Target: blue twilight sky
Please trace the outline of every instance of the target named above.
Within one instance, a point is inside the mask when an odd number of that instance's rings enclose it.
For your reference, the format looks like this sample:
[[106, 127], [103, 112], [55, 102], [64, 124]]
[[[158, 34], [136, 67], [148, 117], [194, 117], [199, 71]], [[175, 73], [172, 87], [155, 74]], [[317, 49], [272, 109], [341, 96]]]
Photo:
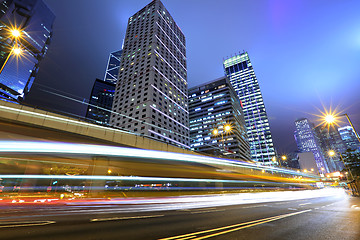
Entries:
[[[276, 148], [281, 153], [297, 150], [293, 135], [295, 119], [306, 116], [312, 120], [317, 118], [311, 114], [320, 114], [319, 110], [332, 106], [344, 110], [354, 122], [356, 128], [360, 129], [360, 0], [354, 0], [206, 0], [163, 0], [164, 4], [186, 36], [188, 75], [189, 87], [218, 78], [224, 74], [222, 63], [223, 59], [244, 50], [248, 51], [261, 88]], [[88, 99], [95, 78], [103, 78], [109, 53], [121, 48], [129, 17], [151, 1], [148, 0], [44, 0], [56, 15], [53, 39], [48, 54], [41, 64], [38, 77], [28, 98], [29, 103], [83, 115], [85, 111], [84, 105], [78, 104], [44, 91], [56, 92], [82, 101]]]

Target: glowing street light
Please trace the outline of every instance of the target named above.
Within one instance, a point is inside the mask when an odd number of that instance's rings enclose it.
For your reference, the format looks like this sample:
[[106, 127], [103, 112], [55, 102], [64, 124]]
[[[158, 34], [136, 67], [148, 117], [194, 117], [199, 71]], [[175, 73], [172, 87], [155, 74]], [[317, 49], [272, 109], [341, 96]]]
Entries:
[[16, 38], [18, 38], [22, 35], [21, 34], [20, 30], [16, 29], [12, 29], [10, 30], [11, 36], [12, 36]]
[[325, 116], [324, 119], [326, 123], [331, 124], [335, 122], [335, 117], [336, 116], [332, 115], [329, 114]]
[[335, 155], [335, 151], [331, 150], [328, 151], [329, 156], [331, 156], [331, 157]]
[[[348, 168], [345, 163], [341, 153], [338, 153], [338, 154], [340, 157], [342, 161], [345, 168], [346, 168], [347, 172], [350, 172], [350, 174], [352, 178], [353, 179], [354, 179], [352, 173]], [[329, 156], [331, 157], [335, 156], [336, 152], [333, 150], [329, 150], [328, 153]], [[347, 173], [346, 174], [347, 176]]]
[[[227, 124], [223, 126], [223, 130], [224, 129], [221, 133], [222, 142], [223, 150], [225, 151], [224, 139], [223, 138], [224, 132], [227, 133], [231, 132], [232, 128], [231, 129], [231, 125]], [[212, 132], [214, 136], [217, 136], [219, 134], [219, 130], [218, 129], [214, 129]]]
[[7, 57], [2, 66], [0, 70], [0, 74], [1, 74], [10, 57], [13, 54], [17, 56], [20, 56], [22, 52], [22, 49], [18, 47], [13, 47]]
[[330, 114], [326, 114], [323, 118], [324, 118], [324, 122], [328, 124], [329, 126], [333, 124], [337, 124], [336, 122], [338, 117], [342, 116], [346, 116], [346, 117], [354, 132], [359, 142], [360, 142], [360, 140], [359, 136], [354, 127], [354, 126], [351, 121], [349, 117], [346, 113], [338, 115], [333, 114], [329, 113]]
[[21, 31], [15, 28], [11, 28], [13, 29], [10, 29], [10, 33], [11, 37], [15, 38], [15, 42], [14, 44], [14, 39], [11, 43], [11, 45], [14, 45], [11, 50], [3, 64], [0, 70], [0, 74], [1, 74], [11, 55], [13, 54], [17, 56], [19, 56], [22, 52], [21, 48], [17, 47], [18, 43], [16, 40], [21, 37]]
[[14, 48], [13, 48], [12, 52], [16, 55], [20, 55], [22, 53], [22, 49], [20, 48], [16, 48], [18, 47]]
[[225, 132], [230, 132], [231, 130], [231, 126], [229, 125], [225, 125], [224, 128]]
[[287, 156], [286, 155], [282, 155], [281, 158], [283, 161], [287, 160]]

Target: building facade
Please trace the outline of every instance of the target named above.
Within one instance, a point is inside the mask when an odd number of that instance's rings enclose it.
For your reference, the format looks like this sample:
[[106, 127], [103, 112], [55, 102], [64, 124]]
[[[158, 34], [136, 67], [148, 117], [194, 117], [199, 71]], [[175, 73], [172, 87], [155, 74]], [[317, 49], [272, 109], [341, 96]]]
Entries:
[[100, 79], [96, 79], [94, 83], [90, 98], [86, 115], [86, 118], [91, 121], [101, 125], [109, 125], [110, 118], [111, 114], [111, 110], [113, 102], [115, 89], [115, 84]]
[[93, 86], [89, 100], [89, 102], [86, 114], [87, 119], [101, 125], [109, 125], [112, 107], [114, 96], [115, 89], [118, 77], [119, 70], [122, 50], [121, 50], [110, 53], [105, 74], [104, 80], [96, 79]]
[[[15, 102], [21, 101], [30, 90], [39, 69], [39, 63], [44, 57], [47, 51], [52, 35], [53, 24], [55, 16], [42, 0], [5, 0], [0, 5], [0, 64], [1, 68], [0, 79], [0, 100]], [[21, 36], [15, 37], [10, 33], [15, 29], [19, 30]], [[21, 49], [19, 53], [14, 50], [16, 48]]]
[[[213, 81], [189, 89], [189, 107], [190, 129], [190, 137], [191, 149], [200, 152], [211, 154], [243, 159], [244, 160], [250, 160], [250, 149], [247, 137], [245, 122], [241, 104], [235, 91], [226, 77], [222, 77]], [[225, 131], [225, 126], [229, 126], [229, 131]]]
[[160, 0], [155, 0], [129, 18], [120, 65], [119, 78], [116, 87], [110, 122], [112, 126], [129, 130], [180, 147], [189, 148], [189, 126], [187, 75], [186, 57], [185, 36]]
[[250, 147], [251, 156], [252, 160], [259, 163], [268, 165], [274, 163], [270, 160], [275, 156], [275, 152], [268, 119], [265, 108], [265, 106], [257, 79], [254, 70], [247, 52], [244, 52], [233, 57], [226, 59], [223, 63], [226, 75], [229, 79], [239, 98], [243, 106], [244, 115]]
[[123, 50], [121, 50], [110, 53], [108, 61], [107, 68], [105, 74], [104, 81], [107, 82], [112, 83], [116, 85], [118, 78], [118, 77], [120, 66], [122, 51]]
[[339, 133], [347, 149], [356, 150], [354, 151], [360, 152], [360, 144], [356, 136], [356, 134], [351, 126], [343, 126], [345, 127], [338, 128]]
[[295, 121], [295, 125], [296, 129], [294, 134], [297, 145], [300, 153], [308, 152], [312, 152], [314, 156], [317, 167], [320, 173], [327, 173], [331, 171], [329, 168], [323, 153], [317, 133], [315, 131], [314, 126], [307, 118], [303, 118]]
[[[340, 154], [345, 152], [346, 151], [346, 147], [344, 143], [341, 138], [336, 126], [330, 126], [329, 128], [322, 126], [318, 126], [314, 128], [314, 129], [319, 139], [319, 142], [323, 152], [324, 158], [326, 159], [330, 172], [341, 171], [344, 167], [344, 165], [341, 159]], [[330, 155], [330, 151], [334, 151], [336, 154], [332, 156]]]

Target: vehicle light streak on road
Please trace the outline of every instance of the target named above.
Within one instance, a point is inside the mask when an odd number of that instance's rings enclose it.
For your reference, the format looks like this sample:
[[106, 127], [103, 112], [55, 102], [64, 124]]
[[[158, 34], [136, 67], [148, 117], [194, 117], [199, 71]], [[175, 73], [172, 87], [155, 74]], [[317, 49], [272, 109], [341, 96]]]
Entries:
[[148, 158], [168, 161], [181, 161], [198, 163], [209, 164], [216, 164], [226, 166], [241, 167], [260, 170], [272, 171], [294, 175], [320, 179], [319, 177], [315, 175], [298, 172], [291, 170], [265, 166], [260, 166], [250, 163], [226, 159], [222, 159], [211, 157], [177, 153], [140, 149], [129, 148], [108, 146], [67, 143], [37, 142], [17, 141], [0, 141], [0, 152], [5, 153], [35, 153], [39, 154], [48, 153], [74, 154], [81, 155], [119, 156], [126, 157]]

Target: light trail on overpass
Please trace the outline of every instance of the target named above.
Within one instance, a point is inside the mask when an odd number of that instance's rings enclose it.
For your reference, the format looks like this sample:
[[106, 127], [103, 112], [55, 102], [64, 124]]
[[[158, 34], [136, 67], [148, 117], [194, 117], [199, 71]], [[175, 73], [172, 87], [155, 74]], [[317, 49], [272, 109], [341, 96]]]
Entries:
[[319, 176], [288, 169], [279, 168], [270, 166], [263, 166], [239, 160], [218, 158], [198, 155], [186, 154], [132, 148], [70, 143], [46, 142], [14, 141], [0, 141], [0, 148], [1, 157], [0, 186], [3, 193], [11, 191], [16, 192], [30, 191], [47, 192], [75, 192], [80, 191], [84, 193], [104, 192], [108, 195], [114, 196], [121, 193], [142, 192], [209, 191], [225, 191], [251, 189], [271, 190], [294, 189], [311, 189], [316, 187], [316, 183], [321, 180]]

